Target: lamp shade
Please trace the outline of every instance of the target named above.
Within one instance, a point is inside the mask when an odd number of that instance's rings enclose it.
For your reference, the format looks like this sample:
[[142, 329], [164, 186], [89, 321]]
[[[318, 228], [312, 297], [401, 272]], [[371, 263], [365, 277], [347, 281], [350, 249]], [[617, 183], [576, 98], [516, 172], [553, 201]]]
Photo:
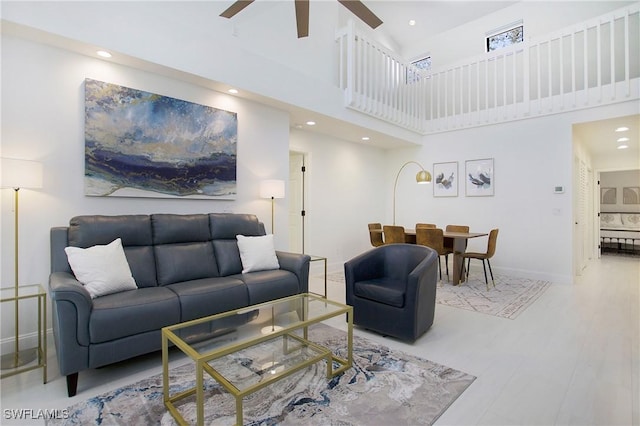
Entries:
[[0, 185], [4, 188], [42, 188], [43, 182], [43, 167], [42, 163], [36, 161], [8, 158], [1, 158], [1, 180]]
[[424, 169], [417, 173], [416, 178], [416, 182], [419, 184], [427, 184], [431, 182], [432, 178], [431, 179], [431, 174], [427, 171]]
[[285, 182], [282, 180], [263, 180], [260, 185], [260, 198], [273, 198], [275, 199], [284, 198], [285, 194]]

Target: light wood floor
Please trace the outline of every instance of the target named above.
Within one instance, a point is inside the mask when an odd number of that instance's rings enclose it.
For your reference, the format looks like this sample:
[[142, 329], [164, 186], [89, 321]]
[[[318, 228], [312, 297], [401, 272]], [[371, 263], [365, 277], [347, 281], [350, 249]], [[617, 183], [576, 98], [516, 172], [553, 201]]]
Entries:
[[[538, 300], [514, 320], [505, 319], [438, 305], [434, 326], [412, 346], [359, 329], [355, 333], [387, 345], [477, 376], [476, 380], [440, 418], [436, 425], [640, 425], [640, 258], [606, 255], [590, 264], [576, 284], [552, 284]], [[29, 372], [2, 380], [0, 401], [2, 410], [0, 424], [44, 424], [44, 421], [15, 421], [7, 418], [7, 409], [62, 409], [74, 403], [160, 372], [161, 358], [159, 352], [108, 367], [80, 373], [78, 395], [73, 398], [66, 397], [66, 383], [57, 370], [54, 348], [50, 348], [49, 384], [43, 385], [40, 371]], [[344, 287], [337, 283], [329, 281], [329, 298], [344, 302]], [[311, 291], [321, 291], [323, 281], [314, 276], [311, 283]], [[183, 359], [174, 352], [172, 365], [182, 363]]]

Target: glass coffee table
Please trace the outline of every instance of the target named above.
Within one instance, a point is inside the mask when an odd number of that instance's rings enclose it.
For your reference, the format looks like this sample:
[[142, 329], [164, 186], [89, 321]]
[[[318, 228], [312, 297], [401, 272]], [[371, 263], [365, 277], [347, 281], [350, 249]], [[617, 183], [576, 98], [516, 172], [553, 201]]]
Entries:
[[[163, 389], [165, 406], [179, 424], [188, 424], [177, 407], [177, 402], [195, 395], [197, 425], [202, 425], [204, 421], [204, 371], [234, 396], [236, 403], [236, 425], [243, 425], [243, 398], [248, 395], [266, 386], [320, 361], [325, 359], [328, 379], [352, 367], [353, 329], [353, 308], [312, 294], [300, 294], [162, 328]], [[308, 326], [342, 315], [347, 315], [346, 358], [339, 357], [329, 349], [309, 340]], [[174, 344], [195, 363], [195, 386], [172, 395], [169, 388], [168, 345]]]

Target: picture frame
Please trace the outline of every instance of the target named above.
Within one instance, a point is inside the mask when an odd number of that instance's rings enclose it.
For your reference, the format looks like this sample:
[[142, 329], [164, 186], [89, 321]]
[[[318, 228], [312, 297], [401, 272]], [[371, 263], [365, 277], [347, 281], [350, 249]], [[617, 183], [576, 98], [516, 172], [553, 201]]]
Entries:
[[434, 178], [433, 193], [434, 197], [458, 197], [458, 182], [459, 178], [458, 169], [458, 161], [454, 162], [434, 163], [433, 168], [433, 180]]
[[465, 164], [465, 179], [466, 196], [470, 197], [491, 196], [495, 195], [494, 158], [486, 158], [484, 159], [467, 160]]
[[600, 191], [601, 191], [601, 201], [600, 199], [601, 204], [616, 204], [617, 202], [617, 189], [612, 187], [602, 187]]
[[640, 187], [623, 187], [623, 204], [640, 204]]
[[84, 184], [86, 196], [109, 197], [179, 198], [234, 200], [237, 194], [237, 152], [238, 126], [237, 113], [145, 91], [87, 78], [84, 83], [85, 101], [85, 167]]

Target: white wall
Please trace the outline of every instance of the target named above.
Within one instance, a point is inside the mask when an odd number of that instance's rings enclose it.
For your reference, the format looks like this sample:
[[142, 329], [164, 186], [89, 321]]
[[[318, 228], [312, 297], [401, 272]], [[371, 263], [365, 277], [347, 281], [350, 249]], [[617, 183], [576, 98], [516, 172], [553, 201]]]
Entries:
[[385, 190], [388, 153], [381, 149], [343, 141], [328, 136], [292, 129], [291, 134], [291, 149], [308, 154], [307, 173], [306, 235], [306, 253], [328, 257], [329, 270], [342, 270], [345, 261], [370, 248], [367, 224], [371, 222], [388, 222], [385, 211], [392, 195]]
[[623, 188], [628, 187], [640, 187], [640, 170], [622, 170], [624, 171], [606, 172], [602, 172], [600, 175], [600, 188], [616, 188], [616, 195], [617, 197], [616, 204], [602, 204], [600, 210], [604, 212], [640, 212], [640, 204], [623, 204]]
[[[2, 95], [1, 156], [37, 160], [44, 164], [44, 186], [42, 190], [20, 190], [20, 284], [37, 283], [47, 286], [49, 270], [49, 228], [67, 225], [72, 216], [86, 214], [180, 213], [230, 212], [253, 213], [266, 223], [270, 221], [270, 202], [259, 198], [258, 181], [268, 178], [288, 180], [289, 118], [284, 112], [199, 87], [9, 36], [2, 36]], [[238, 112], [238, 136], [237, 197], [236, 201], [223, 201], [104, 197], [84, 197], [84, 97], [83, 82], [86, 77]], [[13, 189], [2, 189], [2, 250], [0, 274], [4, 288], [14, 283], [13, 266]], [[287, 248], [287, 200], [276, 200], [276, 226], [284, 231], [275, 236], [277, 248]], [[13, 321], [3, 321], [3, 332]]]

